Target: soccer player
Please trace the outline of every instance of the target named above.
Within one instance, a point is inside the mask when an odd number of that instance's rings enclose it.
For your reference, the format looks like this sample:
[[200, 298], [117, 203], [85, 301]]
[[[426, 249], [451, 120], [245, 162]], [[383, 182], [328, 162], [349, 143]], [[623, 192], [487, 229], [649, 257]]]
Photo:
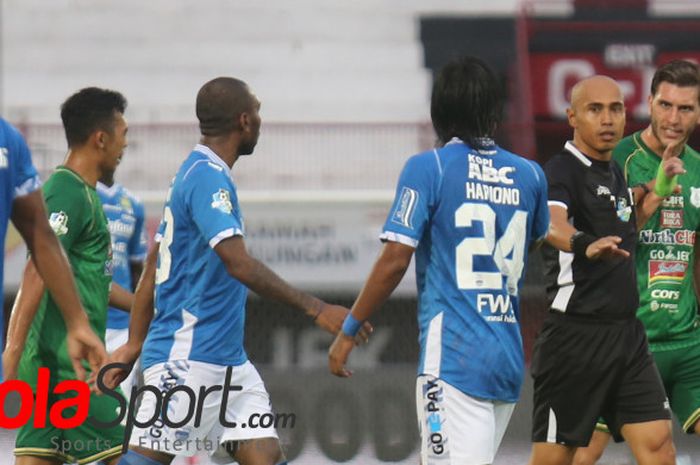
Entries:
[[[104, 172], [96, 187], [107, 219], [112, 241], [112, 264], [113, 282], [128, 290], [133, 290], [141, 274], [147, 250], [147, 244], [145, 232], [145, 212], [143, 203], [120, 184], [114, 181], [114, 171], [109, 171]], [[110, 306], [107, 317], [107, 326], [105, 338], [106, 348], [109, 354], [127, 342], [128, 336], [129, 313]], [[132, 386], [136, 380], [134, 375], [137, 371], [133, 370], [120, 386], [128, 401]]]
[[491, 139], [501, 118], [502, 98], [499, 80], [482, 60], [469, 57], [451, 62], [441, 70], [433, 84], [431, 110], [433, 126], [443, 146], [414, 156], [408, 160], [400, 176], [394, 203], [381, 235], [383, 249], [329, 353], [329, 365], [332, 373], [345, 378], [351, 374], [345, 367], [357, 330], [386, 300], [401, 280], [415, 252], [418, 293], [418, 310], [420, 357], [416, 387], [416, 397], [421, 443], [421, 464], [492, 464], [519, 395], [524, 373], [524, 359], [519, 324], [519, 288], [530, 244], [546, 235], [549, 222], [545, 176], [538, 165], [501, 148]]
[[[700, 262], [696, 255], [700, 247], [695, 246], [695, 236], [700, 227], [700, 154], [685, 144], [700, 120], [700, 71], [696, 64], [681, 60], [676, 60], [659, 67], [652, 80], [649, 107], [651, 119], [649, 127], [624, 138], [613, 151], [613, 157], [623, 170], [628, 183], [643, 195], [659, 198], [654, 191], [655, 178], [665, 152], [677, 153], [683, 161], [686, 173], [677, 179], [683, 190], [663, 200], [661, 207], [640, 230], [636, 250], [637, 283], [640, 294], [640, 303], [636, 314], [645, 326], [651, 350], [670, 400], [670, 405], [686, 433], [700, 435], [697, 425], [700, 414], [700, 325], [697, 312], [697, 292], [700, 276]], [[604, 424], [599, 424], [588, 447], [577, 450], [575, 461], [577, 465], [593, 464], [599, 459], [610, 437]]]
[[[151, 426], [134, 428], [128, 453], [119, 461], [121, 465], [169, 464], [176, 455], [192, 457], [203, 444], [214, 444], [210, 451], [214, 457], [225, 461], [234, 459], [242, 465], [272, 465], [286, 463], [274, 427], [246, 428], [249, 417], [271, 413], [270, 399], [258, 372], [249, 361], [243, 346], [245, 305], [249, 289], [294, 307], [311, 317], [317, 325], [333, 333], [339, 331], [348, 309], [328, 304], [290, 286], [262, 263], [248, 255], [244, 240], [244, 222], [230, 170], [239, 158], [253, 153], [260, 131], [260, 102], [245, 83], [235, 78], [221, 77], [205, 83], [197, 95], [196, 110], [201, 132], [200, 142], [183, 162], [169, 190], [158, 235], [159, 248], [150, 250], [136, 295], [129, 328], [129, 341], [112, 355], [111, 361], [131, 364], [142, 351], [145, 383], [172, 397], [166, 414]], [[143, 423], [160, 411], [155, 396], [143, 397], [137, 419]], [[188, 417], [188, 408], [194, 405], [184, 388], [190, 388], [196, 393], [207, 392], [197, 402], [198, 414]], [[242, 390], [231, 392], [214, 386], [239, 386]], [[106, 379], [108, 386], [120, 374], [118, 369]], [[155, 312], [151, 302], [155, 285]]]
[[[124, 97], [117, 92], [94, 88], [84, 88], [67, 99], [61, 107], [61, 115], [69, 148], [65, 163], [52, 174], [43, 189], [52, 228], [66, 250], [83, 304], [88, 314], [90, 325], [100, 338], [104, 338], [108, 303], [127, 310], [131, 304], [131, 295], [117, 285], [112, 285], [110, 236], [105, 215], [95, 189], [96, 181], [107, 171], [113, 171], [119, 163], [126, 145], [127, 124], [123, 115], [126, 105]], [[35, 388], [38, 384], [40, 368], [49, 368], [49, 393], [60, 381], [75, 379], [76, 375], [65, 349], [65, 326], [56, 309], [56, 302], [44, 290], [44, 283], [34, 270], [31, 260], [27, 266], [19, 295], [15, 303], [8, 333], [8, 349], [21, 356], [18, 377]], [[33, 417], [18, 432], [15, 451], [17, 465], [75, 462], [86, 463], [99, 460], [114, 463], [121, 450], [124, 433], [122, 426], [98, 429], [86, 422], [72, 429], [59, 429], [50, 421], [44, 428], [34, 428]], [[112, 397], [90, 395], [89, 416], [103, 422], [114, 420], [118, 404]], [[41, 408], [48, 412], [54, 405], [75, 398], [74, 392], [52, 394], [47, 405], [35, 405], [33, 416]]]
[[[0, 117], [0, 185], [2, 200], [0, 204], [0, 244], [4, 244], [8, 221], [11, 217], [13, 223], [27, 244], [38, 272], [47, 283], [48, 289], [61, 312], [67, 328], [66, 345], [70, 360], [79, 379], [85, 379], [85, 373], [80, 360], [87, 359], [94, 371], [107, 359], [103, 343], [91, 329], [85, 312], [79, 298], [67, 259], [48, 222], [44, 203], [40, 189], [41, 184], [36, 170], [32, 163], [30, 152], [20, 132]], [[8, 366], [14, 362], [9, 350], [3, 357], [3, 362], [5, 379], [14, 379], [16, 375], [16, 364]], [[4, 302], [2, 284], [3, 280], [4, 246], [0, 252], [0, 303]], [[0, 318], [0, 335], [4, 335], [4, 318]]]
[[[572, 89], [568, 120], [574, 131], [574, 138], [544, 166], [548, 181], [551, 228], [543, 248], [550, 312], [536, 341], [531, 369], [534, 382], [533, 443], [530, 465], [571, 464], [576, 448], [588, 445], [598, 417], [604, 417], [616, 441], [626, 439], [639, 465], [662, 465], [675, 463], [668, 403], [641, 322], [634, 316], [639, 303], [633, 257], [637, 224], [645, 221], [647, 198], [633, 199], [619, 167], [612, 160], [612, 150], [621, 138], [626, 120], [622, 93], [616, 81], [604, 76], [595, 76], [581, 81]], [[657, 190], [663, 197], [672, 193], [672, 177], [683, 172], [682, 162], [670, 156], [659, 174]]]

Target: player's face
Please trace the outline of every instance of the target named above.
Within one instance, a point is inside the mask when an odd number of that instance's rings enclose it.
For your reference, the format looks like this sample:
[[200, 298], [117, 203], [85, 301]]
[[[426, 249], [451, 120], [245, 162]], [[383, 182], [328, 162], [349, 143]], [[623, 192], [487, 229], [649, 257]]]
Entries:
[[613, 81], [604, 80], [590, 82], [582, 89], [573, 105], [567, 112], [570, 124], [575, 130], [574, 136], [575, 142], [583, 152], [593, 156], [598, 155], [609, 156], [612, 150], [622, 137], [625, 123], [625, 108], [622, 94], [619, 88]]
[[663, 150], [670, 144], [677, 143], [685, 143], [697, 125], [700, 118], [699, 89], [695, 86], [682, 87], [663, 81], [658, 87], [655, 95], [649, 97], [652, 134]]
[[113, 174], [120, 162], [127, 144], [127, 137], [128, 125], [122, 113], [115, 113], [114, 124], [114, 128], [112, 132], [105, 132], [103, 152], [104, 152], [102, 168], [104, 173], [109, 173]]
[[239, 149], [239, 155], [247, 155], [252, 154], [258, 141], [261, 125], [261, 118], [259, 113], [261, 104], [255, 94], [251, 93], [251, 95], [253, 102], [252, 109], [248, 112], [242, 114], [243, 137]]

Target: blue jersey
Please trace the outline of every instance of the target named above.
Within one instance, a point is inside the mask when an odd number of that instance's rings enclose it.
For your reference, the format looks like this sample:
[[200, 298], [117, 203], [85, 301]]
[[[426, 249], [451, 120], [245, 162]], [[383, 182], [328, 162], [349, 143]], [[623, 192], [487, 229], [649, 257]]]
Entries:
[[534, 163], [502, 149], [487, 138], [482, 149], [475, 150], [455, 138], [444, 147], [417, 155], [408, 160], [400, 177], [395, 200], [381, 236], [382, 240], [399, 242], [416, 248], [416, 275], [418, 290], [418, 314], [420, 353], [419, 374], [433, 375], [474, 397], [511, 402], [517, 401], [523, 379], [524, 362], [519, 323], [518, 293], [530, 243], [546, 234], [549, 222], [546, 179], [540, 167]]
[[[145, 211], [142, 202], [132, 195], [129, 191], [119, 184], [115, 183], [109, 187], [99, 182], [96, 189], [102, 203], [103, 209], [107, 218], [111, 237], [113, 257], [113, 282], [128, 290], [133, 292], [133, 278], [131, 270], [131, 263], [135, 262], [140, 263], [145, 259], [147, 246], [145, 231]], [[129, 322], [129, 314], [124, 311], [110, 307], [108, 312], [107, 329], [121, 329], [128, 328]]]
[[248, 360], [243, 347], [245, 308], [248, 291], [244, 285], [229, 275], [224, 264], [213, 248], [223, 239], [244, 234], [243, 219], [239, 208], [235, 186], [228, 166], [208, 147], [198, 144], [179, 169], [168, 194], [157, 238], [160, 242], [155, 295], [155, 312], [142, 353], [144, 368], [169, 360], [192, 360], [222, 365], [239, 365]]
[[[27, 195], [39, 189], [41, 184], [36, 170], [32, 163], [30, 152], [21, 134], [12, 126], [0, 117], [0, 244], [2, 248], [2, 260], [0, 260], [0, 285], [3, 283], [4, 263], [4, 246], [8, 223], [11, 217], [13, 202], [16, 197]], [[0, 318], [0, 342], [4, 344], [2, 336], [4, 332], [4, 318]], [[3, 288], [0, 287], [0, 303], [4, 301]]]

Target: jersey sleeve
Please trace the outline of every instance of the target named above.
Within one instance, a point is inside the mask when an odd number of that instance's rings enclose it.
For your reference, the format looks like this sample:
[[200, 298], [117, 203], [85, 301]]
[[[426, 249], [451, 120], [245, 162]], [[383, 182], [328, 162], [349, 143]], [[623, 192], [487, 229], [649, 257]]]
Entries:
[[193, 220], [203, 237], [208, 241], [209, 245], [213, 248], [224, 239], [238, 235], [243, 236], [243, 224], [238, 205], [235, 189], [228, 175], [222, 168], [208, 163], [201, 165], [191, 172], [186, 179], [187, 185], [187, 196], [188, 208], [192, 215]]
[[37, 171], [32, 162], [30, 151], [24, 139], [17, 129], [10, 126], [9, 129], [11, 133], [12, 141], [12, 145], [9, 149], [10, 153], [8, 154], [12, 161], [11, 165], [14, 172], [14, 197], [18, 197], [30, 194], [41, 187], [41, 183]]
[[548, 205], [548, 191], [547, 180], [543, 170], [536, 162], [530, 162], [535, 173], [537, 184], [537, 196], [532, 225], [531, 237], [535, 240], [540, 240], [548, 233], [550, 219]]
[[574, 200], [572, 180], [570, 175], [570, 171], [563, 161], [562, 157], [557, 156], [551, 160], [545, 165], [544, 170], [547, 179], [548, 195], [548, 204], [551, 206], [559, 206], [571, 211]]
[[132, 197], [132, 203], [136, 220], [133, 234], [129, 241], [128, 250], [129, 260], [132, 262], [141, 262], [145, 259], [147, 251], [147, 243], [145, 227], [145, 211], [143, 203]]
[[70, 250], [82, 233], [92, 222], [90, 202], [83, 187], [78, 187], [60, 182], [60, 178], [47, 183], [44, 189], [44, 196], [49, 217], [49, 224], [65, 249]]
[[406, 164], [399, 178], [394, 201], [380, 237], [382, 241], [398, 242], [413, 247], [417, 247], [430, 218], [430, 214], [436, 195], [434, 190], [441, 177], [435, 155], [428, 156], [425, 154], [412, 157]]

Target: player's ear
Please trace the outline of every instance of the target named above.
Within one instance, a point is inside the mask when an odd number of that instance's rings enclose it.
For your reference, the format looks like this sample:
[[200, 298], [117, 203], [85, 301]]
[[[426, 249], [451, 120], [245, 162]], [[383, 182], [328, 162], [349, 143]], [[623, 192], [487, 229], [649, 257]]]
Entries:
[[575, 118], [575, 112], [573, 108], [569, 106], [566, 110], [567, 119], [568, 119], [569, 126], [575, 129], [577, 126]]
[[100, 149], [102, 149], [106, 146], [108, 134], [104, 131], [100, 130], [98, 130], [93, 133], [92, 137], [94, 138], [94, 142], [96, 146]]
[[239, 123], [241, 130], [241, 131], [245, 132], [249, 130], [250, 126], [250, 118], [248, 113], [246, 112], [242, 112], [239, 118]]

